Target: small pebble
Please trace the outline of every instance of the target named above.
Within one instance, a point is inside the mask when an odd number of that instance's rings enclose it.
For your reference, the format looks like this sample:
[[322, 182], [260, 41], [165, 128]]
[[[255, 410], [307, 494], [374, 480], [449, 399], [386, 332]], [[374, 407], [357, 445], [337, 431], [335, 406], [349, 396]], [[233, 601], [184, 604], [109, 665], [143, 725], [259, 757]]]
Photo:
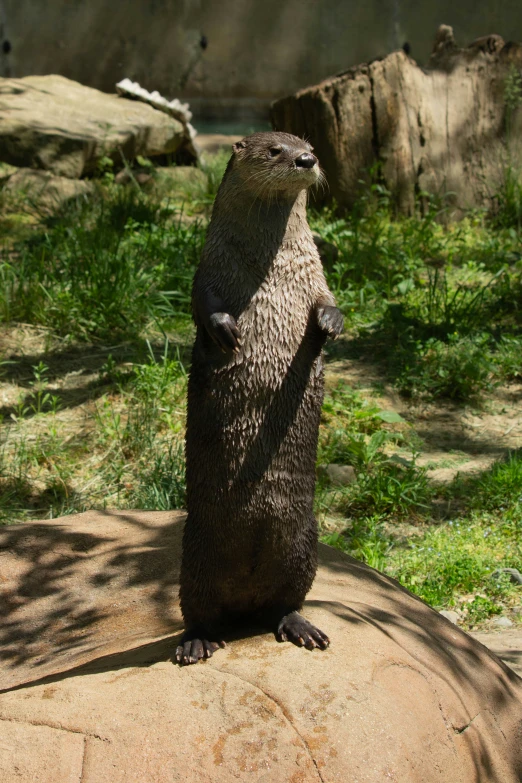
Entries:
[[492, 574], [492, 578], [498, 578], [503, 572], [509, 575], [511, 583], [522, 585], [522, 575], [518, 569], [505, 567], [495, 570]]
[[345, 486], [355, 482], [357, 478], [354, 468], [348, 465], [340, 465], [332, 463], [330, 464], [318, 466], [318, 474], [321, 475], [326, 476], [332, 486]]
[[454, 624], [458, 624], [459, 619], [459, 615], [455, 611], [447, 610], [442, 610], [438, 613]]
[[508, 618], [504, 616], [495, 617], [492, 621], [492, 625], [498, 628], [506, 629], [513, 627], [513, 622]]

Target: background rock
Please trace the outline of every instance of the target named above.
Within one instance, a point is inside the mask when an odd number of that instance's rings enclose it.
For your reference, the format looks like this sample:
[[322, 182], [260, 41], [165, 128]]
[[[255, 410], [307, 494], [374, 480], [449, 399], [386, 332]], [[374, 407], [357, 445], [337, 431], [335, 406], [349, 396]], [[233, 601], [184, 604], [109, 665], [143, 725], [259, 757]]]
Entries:
[[326, 652], [308, 651], [276, 642], [273, 635], [245, 627], [208, 662], [181, 669], [170, 662], [176, 643], [182, 624], [176, 597], [183, 513], [104, 511], [8, 527], [0, 533], [1, 584], [0, 623], [1, 688], [28, 685], [0, 694], [0, 770], [2, 783], [33, 783], [37, 770], [39, 783], [64, 783], [82, 778], [83, 783], [141, 783], [145, 780], [169, 783], [195, 778], [204, 783], [243, 781], [274, 783], [330, 783], [399, 781], [403, 783], [518, 783], [522, 770], [521, 718], [522, 681], [483, 647], [390, 579], [329, 547], [320, 546], [320, 569], [303, 611], [331, 636], [332, 645]]
[[458, 624], [459, 618], [459, 616], [457, 612], [449, 610], [441, 610], [439, 613], [440, 615], [448, 620], [452, 623], [454, 624]]
[[323, 476], [328, 479], [329, 483], [333, 486], [345, 486], [355, 482], [357, 478], [354, 467], [347, 465], [340, 465], [333, 463], [325, 465], [319, 465], [317, 470], [318, 474]]
[[11, 175], [4, 186], [3, 191], [12, 198], [24, 202], [28, 207], [51, 212], [57, 210], [69, 201], [90, 196], [94, 191], [94, 184], [88, 181], [71, 179], [53, 175], [49, 172], [40, 170], [21, 168]]
[[508, 618], [504, 616], [494, 617], [490, 624], [498, 628], [508, 629], [513, 627], [513, 622]]
[[[506, 105], [505, 101], [506, 79], [512, 67], [519, 73], [522, 66], [522, 45], [504, 42], [499, 36], [488, 36], [463, 49], [456, 48], [451, 28], [443, 25], [437, 35], [433, 53], [427, 68], [422, 68], [402, 50], [354, 68], [274, 103], [271, 112], [274, 127], [309, 139], [326, 173], [329, 186], [323, 197], [334, 197], [343, 207], [353, 205], [370, 170], [378, 164], [380, 181], [389, 191], [398, 209], [407, 214], [413, 213], [416, 196], [425, 192], [441, 197], [451, 194], [450, 202], [461, 208], [490, 205], [505, 168]], [[510, 117], [512, 156], [522, 156], [522, 114], [520, 108]]]
[[492, 578], [497, 578], [503, 573], [509, 575], [510, 582], [514, 584], [522, 585], [522, 575], [518, 569], [509, 567], [506, 567], [495, 570], [491, 575]]
[[106, 94], [60, 76], [29, 76], [22, 79], [0, 79], [0, 160], [17, 166], [49, 170], [57, 175], [75, 178], [95, 170], [100, 159], [106, 155], [121, 165], [124, 159], [131, 160], [138, 155], [151, 157], [175, 152], [185, 142], [185, 133], [180, 122], [144, 103]]

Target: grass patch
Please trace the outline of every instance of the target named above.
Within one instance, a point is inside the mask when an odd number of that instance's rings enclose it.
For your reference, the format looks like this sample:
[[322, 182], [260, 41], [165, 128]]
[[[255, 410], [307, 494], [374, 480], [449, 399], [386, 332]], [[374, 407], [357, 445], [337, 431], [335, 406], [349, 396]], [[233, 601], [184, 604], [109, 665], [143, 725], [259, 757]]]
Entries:
[[[321, 509], [347, 516], [384, 513], [400, 516], [425, 513], [430, 495], [425, 469], [418, 468], [415, 463], [416, 454], [409, 429], [405, 421], [396, 412], [382, 410], [377, 406], [368, 402], [357, 392], [352, 390], [342, 382], [326, 396], [323, 411], [318, 453], [318, 464], [337, 464], [353, 466], [356, 480], [344, 487], [330, 487], [327, 479], [319, 478], [317, 506]], [[411, 454], [409, 460], [397, 454], [399, 444]]]
[[192, 277], [204, 242], [204, 227], [199, 223], [185, 224], [180, 211], [150, 199], [132, 189], [113, 186], [88, 205], [76, 205], [57, 220], [53, 218], [37, 229], [30, 238], [13, 246], [0, 260], [0, 320], [19, 321], [47, 326], [63, 337], [88, 340], [102, 340], [116, 335], [120, 338], [136, 336], [149, 324], [160, 324], [176, 317], [190, 318], [190, 293]]
[[493, 229], [486, 216], [478, 213], [456, 224], [443, 226], [433, 206], [421, 217], [392, 219], [391, 207], [381, 191], [376, 209], [369, 213], [357, 208], [349, 217], [337, 218], [332, 210], [313, 215], [314, 230], [338, 250], [335, 259], [327, 263], [327, 279], [345, 316], [354, 350], [360, 355], [366, 354], [381, 362], [388, 378], [407, 396], [464, 401], [477, 399], [499, 382], [519, 377], [521, 370], [522, 326], [522, 247], [520, 234], [512, 228]]
[[99, 384], [107, 390], [89, 405], [87, 414], [79, 429], [70, 434], [65, 410], [61, 413], [59, 402], [54, 410], [42, 411], [25, 406], [10, 425], [4, 427], [0, 455], [0, 523], [32, 517], [54, 517], [95, 507], [166, 509], [183, 507], [185, 495], [183, 446], [187, 373], [177, 349], [172, 349], [167, 341], [160, 355], [149, 346], [149, 354], [145, 361], [128, 364], [123, 370], [110, 357], [100, 372]]
[[511, 582], [508, 574], [502, 572], [501, 568], [519, 568], [522, 561], [521, 522], [522, 506], [518, 506], [518, 515], [499, 521], [498, 515], [474, 512], [462, 519], [453, 520], [434, 526], [421, 527], [407, 540], [396, 536], [383, 517], [359, 518], [342, 531], [324, 535], [322, 540], [387, 573], [436, 609], [451, 607], [458, 611], [461, 622], [467, 627], [475, 627], [495, 615], [508, 613], [520, 606], [520, 587]]

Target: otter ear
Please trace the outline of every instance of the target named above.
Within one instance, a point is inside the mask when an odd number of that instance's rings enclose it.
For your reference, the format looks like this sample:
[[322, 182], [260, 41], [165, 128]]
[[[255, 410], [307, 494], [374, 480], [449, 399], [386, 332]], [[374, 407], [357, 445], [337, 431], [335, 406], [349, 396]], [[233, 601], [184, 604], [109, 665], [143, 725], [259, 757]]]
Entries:
[[245, 142], [243, 141], [239, 141], [233, 144], [233, 148], [234, 152], [238, 152], [240, 150], [245, 148], [246, 146]]

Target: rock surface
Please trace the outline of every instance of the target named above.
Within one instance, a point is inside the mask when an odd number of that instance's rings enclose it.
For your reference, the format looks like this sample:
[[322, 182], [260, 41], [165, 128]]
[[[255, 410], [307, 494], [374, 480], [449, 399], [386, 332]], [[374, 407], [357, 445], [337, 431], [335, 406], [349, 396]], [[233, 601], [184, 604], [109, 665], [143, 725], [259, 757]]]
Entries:
[[349, 465], [341, 465], [333, 463], [323, 465], [319, 465], [317, 469], [317, 473], [327, 479], [330, 484], [337, 487], [346, 486], [357, 481], [357, 476], [353, 467]]
[[522, 776], [522, 681], [485, 648], [385, 576], [328, 547], [320, 546], [320, 567], [304, 613], [327, 632], [333, 642], [327, 652], [309, 651], [276, 642], [273, 635], [246, 628], [208, 662], [181, 669], [170, 661], [182, 623], [176, 597], [183, 513], [104, 511], [9, 527], [0, 533], [1, 613], [0, 778], [3, 783], [67, 783], [80, 780], [84, 783], [160, 783], [196, 779], [205, 783], [240, 780], [261, 783], [375, 783], [390, 779], [403, 783], [515, 783]]
[[471, 635], [487, 647], [505, 662], [522, 678], [522, 627], [519, 626], [515, 629], [491, 631], [473, 631]]
[[122, 154], [128, 161], [139, 155], [150, 157], [174, 152], [185, 142], [185, 132], [180, 122], [142, 102], [134, 101], [101, 92], [57, 75], [31, 76], [19, 79], [0, 79], [0, 160], [17, 166], [49, 170], [57, 175], [76, 178], [93, 171], [102, 157], [107, 156], [122, 164]]
[[508, 618], [504, 616], [500, 616], [493, 619], [492, 621], [492, 625], [497, 628], [504, 629], [509, 629], [513, 627], [513, 622]]
[[[379, 182], [387, 188], [395, 205], [404, 213], [411, 214], [423, 192], [439, 198], [448, 196], [448, 202], [461, 208], [491, 206], [509, 162], [518, 161], [522, 153], [522, 111], [519, 105], [511, 109], [505, 104], [509, 77], [520, 72], [522, 65], [522, 45], [504, 41], [497, 35], [487, 36], [462, 49], [457, 47], [450, 27], [442, 25], [437, 34], [432, 55], [426, 68], [422, 68], [403, 51], [365, 63], [274, 103], [271, 112], [273, 128], [307, 138], [313, 146], [327, 177], [329, 187], [322, 197], [336, 199], [340, 205], [352, 207], [371, 169], [379, 165]], [[512, 158], [506, 155], [508, 147]]]
[[34, 207], [40, 210], [53, 211], [57, 210], [71, 200], [89, 197], [94, 191], [94, 183], [84, 180], [76, 180], [54, 175], [49, 172], [37, 169], [21, 168], [10, 176], [3, 188], [3, 192], [15, 199], [23, 201], [30, 207]]

